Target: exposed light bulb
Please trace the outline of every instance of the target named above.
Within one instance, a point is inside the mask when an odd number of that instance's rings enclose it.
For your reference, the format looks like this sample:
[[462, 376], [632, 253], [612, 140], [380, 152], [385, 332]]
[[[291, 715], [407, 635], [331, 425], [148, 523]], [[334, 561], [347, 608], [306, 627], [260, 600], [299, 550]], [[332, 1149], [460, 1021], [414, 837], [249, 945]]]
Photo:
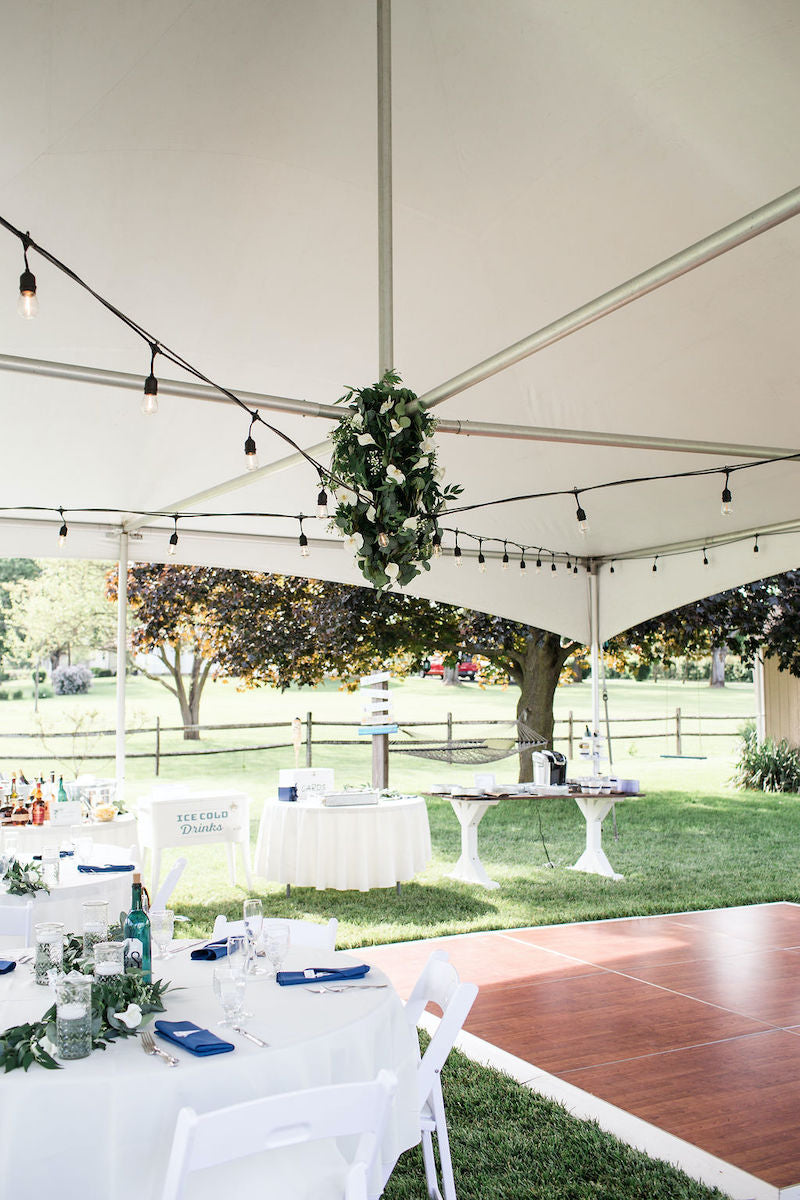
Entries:
[[732, 495], [729, 486], [729, 473], [726, 471], [725, 480], [725, 484], [721, 496], [721, 515], [729, 515], [732, 510]]
[[178, 544], [178, 535], [176, 530], [174, 530], [169, 539], [169, 543], [168, 552], [170, 556], [175, 556]]
[[321, 519], [326, 519], [329, 517], [328, 504], [328, 497], [324, 486], [322, 486], [317, 499], [317, 516]]
[[703, 550], [703, 563], [704, 567], [709, 565], [709, 561], [707, 555], [705, 547]]
[[250, 434], [245, 440], [244, 451], [247, 471], [252, 471], [256, 470], [258, 466], [257, 449], [255, 441]]
[[385, 531], [381, 530], [378, 534], [378, 542], [379, 546], [383, 549], [387, 548], [389, 544], [389, 539], [388, 535]]
[[753, 553], [757, 554], [759, 551], [758, 539], [758, 535], [755, 535], [755, 537], [753, 549]]
[[59, 546], [63, 546], [66, 541], [68, 533], [68, 528], [65, 520], [63, 522], [59, 530]]
[[486, 573], [486, 560], [482, 550], [482, 541], [479, 541], [478, 565], [479, 573]]
[[588, 519], [585, 511], [581, 506], [579, 502], [578, 505], [576, 515], [580, 531], [584, 536], [588, 530]]
[[615, 568], [612, 560], [609, 570], [610, 575], [615, 573]]
[[573, 574], [576, 575], [578, 574], [578, 568], [577, 563], [573, 568]]
[[151, 369], [151, 372], [144, 382], [144, 392], [141, 407], [142, 413], [146, 415], [154, 415], [158, 410], [158, 381]]
[[36, 292], [36, 282], [34, 274], [28, 269], [26, 264], [26, 268], [22, 273], [20, 277], [19, 297], [17, 307], [19, 315], [25, 319], [32, 319], [38, 314], [39, 304]]
[[554, 558], [551, 564], [551, 573], [555, 573], [557, 570], [557, 566], [555, 561]]
[[542, 563], [541, 558], [539, 553], [536, 560], [536, 573], [540, 573], [542, 568]]
[[527, 567], [524, 557], [524, 552], [521, 556], [519, 564], [519, 568], [521, 572], [525, 571]]
[[438, 558], [442, 557], [441, 537], [437, 530], [432, 537], [432, 549], [433, 557]]

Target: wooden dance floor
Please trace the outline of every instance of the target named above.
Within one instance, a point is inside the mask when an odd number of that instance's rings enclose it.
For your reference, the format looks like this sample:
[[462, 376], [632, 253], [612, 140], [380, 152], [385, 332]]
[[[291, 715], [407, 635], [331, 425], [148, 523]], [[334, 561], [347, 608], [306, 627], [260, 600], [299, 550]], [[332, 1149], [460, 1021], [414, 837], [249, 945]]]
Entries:
[[[506, 1054], [495, 1060], [533, 1088], [561, 1099], [578, 1115], [593, 1116], [624, 1138], [737, 1196], [787, 1200], [800, 1199], [800, 906], [790, 902], [716, 910], [469, 935], [369, 949], [365, 956], [386, 970], [402, 995], [407, 994], [433, 948], [446, 948], [462, 979], [474, 980], [481, 988], [465, 1029], [474, 1037]], [[465, 1048], [481, 1046], [467, 1037]]]

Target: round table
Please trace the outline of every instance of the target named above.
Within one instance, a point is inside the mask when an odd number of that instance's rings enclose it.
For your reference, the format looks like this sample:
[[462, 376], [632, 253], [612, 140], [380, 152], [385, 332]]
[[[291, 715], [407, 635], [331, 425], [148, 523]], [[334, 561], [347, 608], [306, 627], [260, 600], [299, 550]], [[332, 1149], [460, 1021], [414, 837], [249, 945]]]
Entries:
[[[78, 872], [75, 857], [60, 859], [60, 882], [47, 893], [37, 893], [34, 899], [33, 922], [60, 921], [71, 932], [81, 932], [83, 923], [82, 906], [86, 901], [104, 900], [108, 901], [108, 917], [110, 922], [117, 921], [121, 911], [128, 912], [131, 906], [132, 870], [95, 874]], [[127, 863], [131, 861], [125, 849], [113, 846], [101, 846], [94, 848], [89, 863], [96, 865]], [[31, 896], [10, 896], [0, 888], [0, 906], [25, 905]]]
[[128, 849], [138, 842], [136, 818], [132, 813], [120, 814], [111, 821], [106, 822], [94, 820], [70, 825], [59, 825], [47, 824], [40, 826], [29, 825], [19, 826], [0, 826], [0, 850], [5, 849], [7, 839], [15, 839], [18, 850], [21, 854], [40, 854], [45, 846], [72, 843], [78, 838], [87, 837], [97, 844], [114, 845]]
[[255, 873], [282, 884], [339, 890], [385, 888], [410, 879], [425, 868], [431, 859], [431, 846], [427, 807], [421, 796], [396, 800], [383, 800], [373, 805], [331, 806], [268, 801], [265, 805], [260, 824], [254, 867]]
[[[154, 959], [154, 978], [169, 978], [180, 990], [167, 994], [165, 1019], [191, 1021], [235, 1042], [235, 1052], [200, 1059], [157, 1038], [159, 1045], [180, 1058], [180, 1067], [170, 1070], [161, 1060], [144, 1055], [137, 1039], [124, 1040], [53, 1072], [34, 1067], [4, 1076], [0, 1096], [0, 1191], [1, 1195], [103, 1196], [105, 1200], [135, 1200], [160, 1196], [178, 1111], [186, 1104], [201, 1112], [266, 1095], [333, 1083], [371, 1080], [383, 1067], [395, 1072], [399, 1082], [379, 1155], [388, 1170], [402, 1151], [419, 1142], [416, 1037], [408, 1027], [401, 1002], [392, 988], [320, 995], [295, 987], [280, 988], [272, 978], [256, 978], [248, 984], [246, 1004], [254, 1013], [243, 1025], [271, 1045], [260, 1049], [238, 1035], [214, 1027], [222, 1013], [212, 992], [213, 963], [192, 961], [186, 951], [161, 964]], [[0, 977], [3, 1027], [39, 1017], [52, 1001], [49, 990], [34, 984], [30, 969], [19, 965], [13, 973]], [[279, 1195], [271, 1186], [269, 1167], [256, 1156], [238, 1168], [227, 1166], [216, 1180], [216, 1195]], [[305, 951], [292, 949], [286, 964], [290, 969], [360, 961], [349, 955]], [[301, 1174], [307, 1146], [294, 1152], [294, 1171]], [[369, 980], [386, 978], [373, 966]]]

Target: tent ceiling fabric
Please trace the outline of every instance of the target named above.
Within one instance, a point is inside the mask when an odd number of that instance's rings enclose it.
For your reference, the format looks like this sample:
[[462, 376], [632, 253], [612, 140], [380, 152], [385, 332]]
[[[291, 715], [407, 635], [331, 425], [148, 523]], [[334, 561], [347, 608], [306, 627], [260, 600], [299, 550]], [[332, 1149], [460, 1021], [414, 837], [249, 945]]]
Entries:
[[[375, 7], [367, 0], [158, 0], [103, 0], [21, 4], [0, 0], [5, 35], [0, 50], [0, 210], [191, 362], [226, 386], [332, 404], [348, 384], [368, 384], [378, 376]], [[797, 185], [800, 156], [800, 10], [794, 0], [679, 2], [668, 5], [510, 0], [405, 0], [392, 11], [395, 362], [406, 384], [420, 394]], [[800, 369], [796, 336], [800, 270], [800, 220], [794, 219], [440, 405], [440, 417], [800, 448]], [[684, 601], [800, 563], [799, 463], [788, 462], [733, 476], [734, 513], [720, 516], [721, 477], [643, 484], [584, 495], [591, 531], [581, 539], [570, 497], [499, 506], [448, 519], [448, 526], [529, 546], [527, 573], [441, 559], [410, 591], [489, 610], [585, 640], [589, 629], [587, 575], [532, 570], [537, 546], [605, 559], [785, 525], [788, 529], [745, 542], [693, 554], [632, 561], [599, 571], [601, 637]], [[0, 371], [5, 437], [0, 504], [157, 510], [241, 474], [248, 418], [225, 405], [163, 396], [157, 417], [142, 417], [135, 392]], [[440, 457], [450, 480], [465, 484], [464, 502], [724, 464], [711, 456], [439, 435]], [[1, 353], [147, 374], [150, 356], [139, 340], [46, 264], [33, 258], [42, 307], [35, 322], [20, 322], [13, 308], [22, 258], [17, 240], [0, 232]], [[321, 521], [307, 522], [314, 557], [300, 559], [293, 522], [207, 519], [181, 524], [179, 559], [362, 581], [349, 558]], [[268, 476], [199, 507], [203, 511], [313, 511], [318, 481], [307, 464]], [[0, 520], [0, 554], [53, 553], [57, 525], [20, 515]], [[82, 529], [70, 519], [69, 552], [115, 557], [110, 520]], [[277, 413], [265, 416], [305, 447], [325, 440], [329, 420]], [[163, 559], [170, 522], [131, 540], [131, 557]], [[284, 458], [290, 448], [261, 428], [257, 436], [260, 464]]]

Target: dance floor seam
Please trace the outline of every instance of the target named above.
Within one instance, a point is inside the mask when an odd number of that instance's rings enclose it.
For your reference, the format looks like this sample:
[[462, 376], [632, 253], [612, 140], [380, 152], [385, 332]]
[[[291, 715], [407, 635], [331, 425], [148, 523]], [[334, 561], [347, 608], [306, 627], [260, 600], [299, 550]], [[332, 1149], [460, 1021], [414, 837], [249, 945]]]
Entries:
[[476, 981], [480, 991], [465, 1026], [468, 1042], [497, 1049], [498, 1060], [514, 1064], [515, 1077], [558, 1097], [565, 1088], [571, 1109], [591, 1117], [603, 1113], [620, 1137], [629, 1129], [653, 1131], [646, 1147], [690, 1171], [734, 1195], [775, 1200], [800, 1196], [800, 997], [800, 904], [780, 902], [726, 909], [471, 934], [372, 948], [365, 955], [389, 974], [401, 994], [407, 995], [434, 947], [446, 950], [462, 978]]

